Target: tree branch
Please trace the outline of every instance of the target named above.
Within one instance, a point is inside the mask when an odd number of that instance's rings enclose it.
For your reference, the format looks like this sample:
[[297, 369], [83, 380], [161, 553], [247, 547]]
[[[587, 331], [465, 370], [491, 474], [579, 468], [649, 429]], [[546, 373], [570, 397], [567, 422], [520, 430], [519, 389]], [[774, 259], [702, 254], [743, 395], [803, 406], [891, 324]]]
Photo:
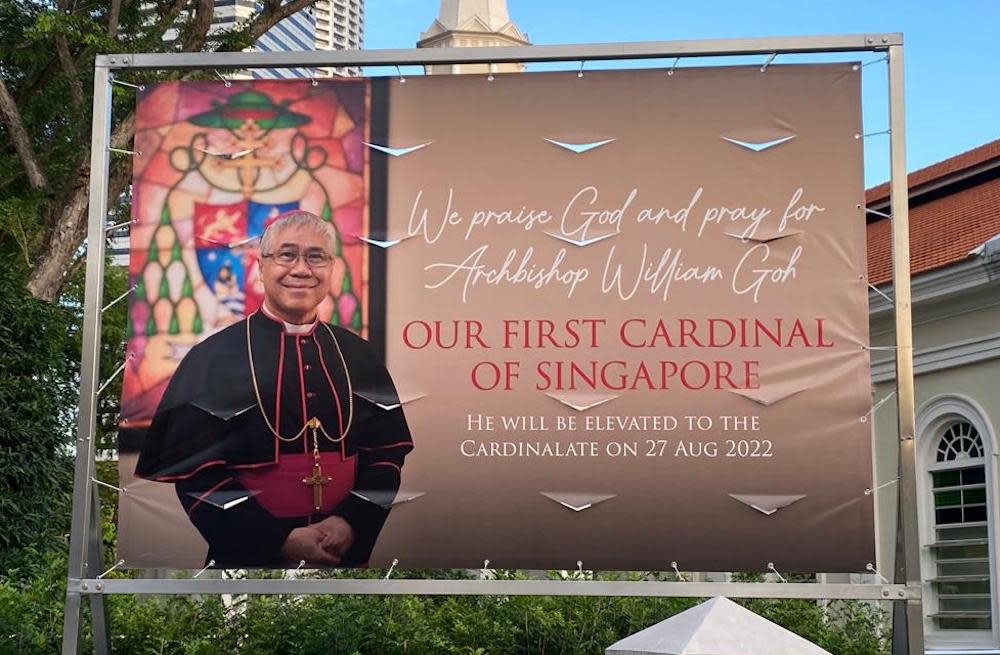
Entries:
[[148, 42], [152, 43], [155, 50], [162, 51], [163, 47], [161, 43], [164, 35], [174, 24], [178, 17], [190, 0], [174, 0], [166, 13], [164, 13], [156, 24], [144, 38]]
[[17, 105], [10, 93], [4, 80], [0, 77], [0, 115], [26, 172], [29, 183], [34, 189], [43, 189], [48, 187], [48, 183], [34, 151], [30, 137], [25, 128]]
[[192, 27], [192, 32], [182, 49], [186, 52], [193, 52], [202, 50], [207, 39], [207, 35], [212, 23], [214, 11], [214, 0], [197, 0]]
[[74, 106], [78, 108], [82, 106], [84, 101], [84, 94], [75, 63], [70, 52], [68, 43], [64, 34], [55, 34], [55, 40], [56, 48], [62, 69], [68, 80], [70, 87], [71, 98]]
[[[50, 302], [56, 299], [66, 280], [66, 271], [86, 234], [89, 202], [89, 182], [90, 173], [89, 160], [84, 158], [85, 163], [58, 200], [52, 203], [50, 224], [41, 253], [30, 275], [26, 287], [35, 297]], [[119, 162], [110, 167], [108, 183], [108, 197], [110, 203], [114, 203], [125, 189], [130, 178], [131, 168], [127, 163]], [[125, 147], [132, 138], [135, 125], [135, 113], [131, 112], [120, 121], [112, 132], [110, 142], [111, 147]], [[90, 147], [81, 154], [89, 158]]]
[[315, 0], [292, 0], [286, 4], [275, 7], [269, 2], [267, 8], [252, 21], [249, 26], [249, 34], [254, 41], [282, 20], [303, 9], [314, 4]]
[[69, 279], [73, 278], [86, 261], [86, 251], [84, 251], [78, 256], [76, 256], [67, 268], [64, 278]]
[[[83, 162], [77, 175], [66, 185], [65, 190], [52, 204], [45, 244], [28, 280], [27, 287], [35, 297], [51, 301], [57, 297], [66, 280], [66, 270], [72, 268], [74, 257], [87, 231], [89, 167], [87, 163], [89, 156], [89, 146], [82, 154]], [[251, 21], [246, 30], [247, 36], [255, 40], [284, 19], [313, 4], [316, 0], [292, 0], [282, 6], [279, 0], [266, 0], [265, 10]], [[210, 0], [197, 0], [191, 35], [183, 46], [185, 50], [199, 50], [204, 47], [211, 24], [213, 4]], [[191, 0], [173, 0], [166, 12], [143, 39], [157, 44]], [[110, 201], [114, 202], [127, 186], [132, 171], [126, 162], [116, 162], [109, 172], [108, 188]], [[135, 116], [134, 110], [120, 120], [111, 134], [110, 145], [125, 148], [134, 136]]]
[[40, 68], [36, 67], [37, 73], [34, 78], [23, 84], [17, 89], [15, 97], [15, 102], [20, 106], [36, 93], [50, 81], [59, 69], [58, 62], [58, 58], [55, 57], [48, 60], [44, 67]]
[[[65, 33], [57, 31], [54, 36], [56, 50], [60, 64], [70, 86], [70, 94], [74, 107], [78, 108], [84, 103], [84, 96], [76, 65], [73, 59]], [[57, 8], [60, 14], [70, 13], [70, 0], [57, 0]]]
[[135, 126], [135, 111], [133, 110], [119, 120], [117, 125], [112, 131], [110, 137], [110, 143], [111, 147], [120, 148], [126, 148], [133, 138]]
[[112, 0], [109, 11], [108, 18], [107, 35], [111, 38], [117, 38], [119, 27], [119, 19], [121, 10], [122, 0]]

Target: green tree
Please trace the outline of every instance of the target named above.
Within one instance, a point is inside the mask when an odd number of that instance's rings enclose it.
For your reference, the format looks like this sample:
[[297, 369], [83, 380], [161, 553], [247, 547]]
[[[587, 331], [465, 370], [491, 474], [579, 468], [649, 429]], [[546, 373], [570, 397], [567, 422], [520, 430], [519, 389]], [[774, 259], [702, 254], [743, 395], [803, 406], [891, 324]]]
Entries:
[[[475, 597], [369, 596], [244, 597], [224, 603], [218, 598], [175, 597], [154, 600], [125, 596], [108, 597], [113, 652], [117, 654], [240, 655], [305, 655], [317, 652], [332, 655], [599, 655], [613, 642], [697, 604], [696, 599], [482, 596]], [[888, 655], [886, 615], [877, 606], [853, 601], [838, 601], [824, 606], [812, 601], [751, 601], [743, 601], [746, 606], [838, 655]], [[33, 577], [16, 586], [0, 575], [0, 654], [39, 655], [54, 652], [58, 643], [62, 597], [60, 581], [51, 571], [64, 571], [65, 559], [54, 558], [50, 566], [38, 568]], [[427, 573], [398, 571], [399, 576]], [[517, 574], [501, 572], [507, 578]]]
[[[72, 489], [72, 462], [78, 391], [82, 288], [80, 271], [66, 285], [60, 303], [49, 303], [32, 297], [25, 288], [26, 268], [16, 257], [6, 256], [7, 266], [0, 268], [0, 406], [6, 409], [0, 413], [0, 514], [3, 518], [3, 528], [0, 532], [0, 568], [15, 566], [55, 548], [65, 548]], [[102, 349], [100, 356], [102, 379], [109, 378], [124, 356], [125, 308], [123, 303], [106, 312], [102, 328]], [[100, 448], [112, 447], [116, 428], [121, 377], [114, 378], [99, 400], [97, 442]], [[106, 294], [119, 294], [126, 288], [124, 272], [112, 268], [105, 283]]]
[[9, 565], [15, 554], [26, 546], [61, 540], [66, 522], [59, 517], [68, 516], [67, 491], [71, 484], [70, 452], [67, 443], [75, 395], [73, 385], [75, 352], [72, 333], [66, 329], [74, 320], [71, 310], [34, 299], [26, 291], [16, 268], [0, 268], [0, 350], [0, 405], [6, 409], [0, 413], [0, 512], [5, 527], [0, 531], [0, 566]]
[[[25, 261], [28, 271], [25, 284], [33, 296], [51, 302], [56, 301], [82, 260], [80, 247], [86, 234], [90, 151], [90, 115], [94, 60], [97, 53], [226, 50], [244, 49], [281, 20], [311, 4], [316, 0], [262, 0], [259, 12], [231, 29], [209, 35], [215, 0], [58, 0], [52, 1], [8, 0], [0, 6], [0, 92], [0, 172], [0, 238]], [[116, 87], [111, 146], [127, 150], [134, 134], [134, 97], [129, 89]], [[127, 158], [115, 157], [109, 175], [109, 202], [115, 207], [126, 191], [131, 170]], [[177, 29], [178, 38], [167, 41], [163, 38], [172, 27]]]

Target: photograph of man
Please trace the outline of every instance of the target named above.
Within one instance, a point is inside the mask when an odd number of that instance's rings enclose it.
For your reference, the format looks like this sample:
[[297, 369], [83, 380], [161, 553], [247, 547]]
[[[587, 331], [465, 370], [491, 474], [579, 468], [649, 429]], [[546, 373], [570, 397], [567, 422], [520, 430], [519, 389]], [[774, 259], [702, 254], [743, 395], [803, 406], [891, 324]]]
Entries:
[[312, 566], [365, 566], [399, 487], [404, 458], [414, 447], [391, 377], [369, 343], [350, 331], [323, 323], [316, 311], [331, 290], [335, 233], [331, 225], [309, 212], [293, 211], [277, 217], [265, 230], [260, 241], [260, 271], [265, 298], [261, 309], [200, 342], [184, 357], [170, 381], [143, 442], [135, 475], [173, 485], [189, 518], [208, 544], [207, 559], [217, 567], [296, 567], [302, 560]]

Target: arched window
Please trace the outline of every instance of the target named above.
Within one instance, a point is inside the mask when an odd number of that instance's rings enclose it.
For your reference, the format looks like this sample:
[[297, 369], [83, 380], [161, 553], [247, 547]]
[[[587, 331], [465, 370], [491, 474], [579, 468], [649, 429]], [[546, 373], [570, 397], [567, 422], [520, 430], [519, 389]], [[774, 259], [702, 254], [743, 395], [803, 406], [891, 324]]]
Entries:
[[958, 421], [949, 426], [940, 439], [938, 444], [936, 462], [947, 462], [984, 457], [984, 452], [982, 439], [978, 432], [972, 424], [966, 421]]
[[972, 631], [990, 633], [993, 627], [993, 610], [991, 581], [988, 479], [983, 438], [970, 421], [951, 419], [941, 427], [934, 449], [934, 462], [928, 466], [933, 510], [933, 542], [929, 544], [933, 559], [933, 576], [930, 580], [936, 599], [936, 610], [930, 615], [936, 629], [942, 631]]

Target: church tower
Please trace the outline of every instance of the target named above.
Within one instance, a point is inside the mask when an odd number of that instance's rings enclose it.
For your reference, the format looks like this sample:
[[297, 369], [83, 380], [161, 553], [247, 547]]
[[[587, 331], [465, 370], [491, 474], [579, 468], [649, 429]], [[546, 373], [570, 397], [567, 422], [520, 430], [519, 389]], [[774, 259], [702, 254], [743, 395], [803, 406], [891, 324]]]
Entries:
[[[527, 34], [523, 33], [510, 19], [505, 0], [442, 0], [438, 17], [422, 35], [417, 44], [417, 48], [450, 47], [494, 47], [530, 45]], [[503, 63], [499, 64], [477, 64], [429, 65], [424, 68], [428, 74], [505, 72], [522, 72], [525, 66], [520, 63]]]

